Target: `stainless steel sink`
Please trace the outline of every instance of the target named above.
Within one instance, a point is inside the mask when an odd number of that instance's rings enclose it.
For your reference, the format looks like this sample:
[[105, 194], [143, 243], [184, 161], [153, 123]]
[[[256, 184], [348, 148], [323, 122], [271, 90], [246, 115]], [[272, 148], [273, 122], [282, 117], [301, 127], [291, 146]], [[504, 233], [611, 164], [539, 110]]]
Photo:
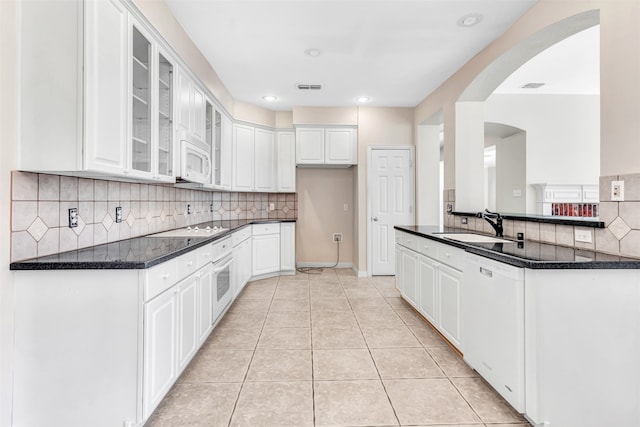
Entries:
[[469, 233], [440, 233], [439, 236], [452, 240], [468, 243], [515, 243], [514, 241], [501, 238], [477, 234]]

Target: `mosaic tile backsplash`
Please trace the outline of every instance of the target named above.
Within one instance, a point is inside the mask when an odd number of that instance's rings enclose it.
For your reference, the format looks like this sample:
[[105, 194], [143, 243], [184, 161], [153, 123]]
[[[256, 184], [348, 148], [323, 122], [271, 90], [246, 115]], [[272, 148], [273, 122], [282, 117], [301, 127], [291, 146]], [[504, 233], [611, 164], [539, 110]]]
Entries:
[[[582, 249], [598, 251], [616, 255], [640, 258], [640, 174], [630, 174], [626, 175], [602, 176], [599, 183], [600, 192], [599, 217], [605, 224], [605, 228], [600, 229], [541, 223], [507, 220], [503, 221], [505, 237], [514, 238], [518, 232], [524, 232], [526, 239]], [[468, 225], [461, 224], [461, 216], [446, 215], [446, 204], [452, 204], [455, 211], [455, 190], [445, 190], [443, 194], [445, 225], [491, 234], [494, 232], [490, 225], [485, 221], [479, 218], [468, 217]], [[611, 201], [611, 183], [620, 180], [625, 182], [625, 201]], [[580, 229], [591, 233], [592, 243], [575, 242], [575, 229]]]
[[[242, 219], [297, 218], [297, 201], [295, 193], [248, 193], [208, 191], [178, 188], [168, 185], [141, 184], [14, 171], [12, 175], [12, 199], [11, 248], [13, 261], [58, 253], [210, 221]], [[70, 208], [78, 208], [78, 227], [68, 228], [68, 212]], [[116, 207], [122, 207], [122, 223], [115, 223]], [[267, 210], [272, 202], [275, 210]], [[187, 214], [187, 204], [191, 209], [191, 214]]]

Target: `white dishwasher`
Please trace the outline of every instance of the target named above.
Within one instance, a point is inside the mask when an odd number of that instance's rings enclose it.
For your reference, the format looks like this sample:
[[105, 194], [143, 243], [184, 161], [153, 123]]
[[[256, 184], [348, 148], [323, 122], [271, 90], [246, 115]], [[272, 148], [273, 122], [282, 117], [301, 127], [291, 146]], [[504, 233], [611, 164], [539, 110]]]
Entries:
[[465, 269], [465, 284], [462, 295], [461, 334], [465, 361], [483, 377], [521, 414], [525, 411], [524, 300], [524, 269], [512, 266], [472, 254], [467, 254]]

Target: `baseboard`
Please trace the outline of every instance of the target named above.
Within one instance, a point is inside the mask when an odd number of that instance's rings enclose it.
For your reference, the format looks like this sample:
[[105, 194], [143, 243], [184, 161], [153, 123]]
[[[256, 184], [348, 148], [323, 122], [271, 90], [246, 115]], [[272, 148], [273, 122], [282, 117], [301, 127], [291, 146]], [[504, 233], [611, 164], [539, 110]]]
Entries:
[[354, 268], [353, 263], [339, 263], [335, 267], [335, 263], [327, 262], [297, 262], [295, 267], [303, 267], [326, 268]]
[[368, 277], [368, 275], [367, 271], [362, 271], [358, 270], [354, 265], [352, 268], [352, 269], [356, 275], [356, 276], [360, 278], [364, 277]]

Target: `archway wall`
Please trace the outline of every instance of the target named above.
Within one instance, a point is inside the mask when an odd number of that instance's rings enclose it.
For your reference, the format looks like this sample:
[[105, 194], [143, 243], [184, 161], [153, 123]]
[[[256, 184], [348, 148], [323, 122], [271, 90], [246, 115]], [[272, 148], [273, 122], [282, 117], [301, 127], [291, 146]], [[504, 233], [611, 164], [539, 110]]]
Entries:
[[637, 24], [640, 20], [640, 2], [633, 0], [612, 1], [608, 0], [591, 1], [573, 0], [562, 1], [552, 0], [540, 0], [506, 32], [473, 58], [415, 108], [415, 124], [422, 123], [438, 111], [442, 109], [444, 122], [444, 158], [445, 162], [444, 189], [455, 189], [455, 103], [463, 99], [467, 101], [483, 101], [503, 79], [520, 65], [540, 51], [571, 34], [600, 23], [601, 41], [601, 147], [600, 176], [627, 174], [640, 172], [640, 134], [640, 96], [640, 28]]

